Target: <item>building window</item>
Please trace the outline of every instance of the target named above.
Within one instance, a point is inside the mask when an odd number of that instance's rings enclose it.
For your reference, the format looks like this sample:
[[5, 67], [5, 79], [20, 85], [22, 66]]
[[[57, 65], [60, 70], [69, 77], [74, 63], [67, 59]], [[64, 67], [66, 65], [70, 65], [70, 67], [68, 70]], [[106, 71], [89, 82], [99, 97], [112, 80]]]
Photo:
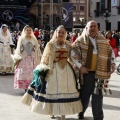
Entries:
[[99, 17], [100, 15], [100, 2], [96, 2], [96, 10], [94, 10], [95, 14], [95, 17]]
[[84, 21], [84, 17], [79, 17], [80, 22], [81, 21]]
[[95, 16], [95, 17], [99, 17], [100, 15], [100, 14], [99, 10], [94, 10]]
[[120, 31], [120, 21], [118, 21], [118, 26], [117, 24], [118, 28], [118, 31]]
[[79, 22], [83, 28], [86, 24], [86, 21], [84, 17], [80, 17], [79, 20]]
[[84, 16], [85, 14], [85, 12], [80, 12], [80, 15]]
[[84, 6], [80, 6], [80, 10], [84, 11]]
[[73, 6], [73, 10], [76, 10], [76, 6]]
[[118, 2], [119, 5], [115, 8], [117, 8], [117, 12], [120, 16], [120, 0], [119, 3]]
[[111, 0], [108, 0], [107, 3], [107, 7], [110, 11], [111, 9]]
[[99, 31], [100, 29], [100, 23], [97, 23], [98, 27]]
[[99, 10], [100, 10], [100, 2], [96, 2], [96, 9]]
[[73, 21], [75, 22], [76, 21], [76, 17], [73, 17]]
[[120, 6], [117, 7], [118, 13], [119, 15], [120, 13]]
[[73, 12], [73, 15], [76, 15], [76, 12]]

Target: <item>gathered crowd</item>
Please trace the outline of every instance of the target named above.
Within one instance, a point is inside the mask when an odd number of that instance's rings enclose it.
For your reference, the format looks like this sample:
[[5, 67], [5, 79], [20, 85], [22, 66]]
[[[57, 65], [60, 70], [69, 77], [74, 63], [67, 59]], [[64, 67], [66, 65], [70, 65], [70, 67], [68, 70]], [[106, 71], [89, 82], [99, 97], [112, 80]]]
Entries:
[[112, 94], [108, 84], [112, 73], [115, 71], [115, 64], [114, 60], [118, 55], [120, 40], [120, 34], [115, 31], [99, 31], [96, 21], [90, 20], [86, 25], [83, 31], [79, 32], [76, 31], [72, 32], [67, 32], [63, 25], [58, 26], [55, 30], [48, 31], [36, 28], [33, 30], [31, 26], [25, 25], [22, 31], [10, 31], [8, 26], [5, 24], [1, 25], [0, 32], [0, 74], [14, 73], [14, 89], [24, 89], [25, 93], [22, 97], [21, 102], [26, 105], [30, 106], [30, 110], [37, 113], [45, 115], [49, 115], [51, 119], [57, 115], [61, 115], [61, 120], [65, 120], [65, 115], [78, 114], [78, 119], [84, 120], [84, 114], [88, 106], [91, 95], [92, 97], [92, 108], [93, 120], [104, 120], [103, 105], [103, 96]]

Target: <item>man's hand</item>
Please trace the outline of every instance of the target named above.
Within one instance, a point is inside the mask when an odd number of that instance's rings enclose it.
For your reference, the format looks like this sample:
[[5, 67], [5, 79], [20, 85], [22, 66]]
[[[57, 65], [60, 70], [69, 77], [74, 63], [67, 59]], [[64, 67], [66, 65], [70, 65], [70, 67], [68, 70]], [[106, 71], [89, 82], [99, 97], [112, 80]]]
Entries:
[[111, 66], [111, 70], [110, 74], [112, 74], [115, 70], [115, 65], [116, 67], [115, 63], [112, 63]]
[[88, 73], [89, 72], [87, 68], [83, 66], [80, 67], [80, 72], [83, 73]]

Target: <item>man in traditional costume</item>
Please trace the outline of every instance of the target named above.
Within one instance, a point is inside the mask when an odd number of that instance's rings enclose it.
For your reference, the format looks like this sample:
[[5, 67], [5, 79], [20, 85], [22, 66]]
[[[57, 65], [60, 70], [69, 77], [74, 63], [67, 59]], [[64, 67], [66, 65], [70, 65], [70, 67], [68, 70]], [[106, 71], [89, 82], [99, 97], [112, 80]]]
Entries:
[[[30, 105], [31, 112], [32, 111], [42, 114], [49, 115], [61, 115], [61, 120], [65, 120], [65, 115], [69, 115], [78, 113], [82, 111], [82, 107], [81, 102], [79, 96], [78, 88], [74, 73], [72, 68], [69, 62], [68, 63], [68, 59], [70, 56], [71, 45], [66, 39], [66, 31], [64, 27], [63, 26], [59, 26], [55, 31], [53, 36], [52, 38], [47, 44], [43, 53], [40, 65], [38, 65], [34, 71], [34, 78], [29, 88], [23, 97], [22, 100], [23, 103], [29, 105]], [[46, 74], [46, 70], [48, 70], [47, 76]]]
[[72, 58], [75, 64], [79, 69], [80, 70], [80, 74], [79, 76], [81, 81], [81, 85], [80, 96], [83, 107], [83, 111], [78, 114], [79, 119], [84, 119], [84, 114], [88, 106], [90, 97], [92, 94], [92, 111], [94, 119], [95, 120], [103, 120], [103, 108], [102, 110], [103, 102], [103, 95], [107, 95], [110, 94], [110, 89], [108, 88], [108, 84], [111, 74], [114, 72], [115, 68], [114, 58], [114, 54], [108, 40], [104, 37], [102, 35], [99, 31], [98, 33], [98, 27], [96, 22], [92, 20], [88, 22], [82, 34], [76, 40], [73, 44], [73, 48], [71, 52], [71, 56], [77, 55], [78, 57], [78, 59], [74, 59], [72, 56]]

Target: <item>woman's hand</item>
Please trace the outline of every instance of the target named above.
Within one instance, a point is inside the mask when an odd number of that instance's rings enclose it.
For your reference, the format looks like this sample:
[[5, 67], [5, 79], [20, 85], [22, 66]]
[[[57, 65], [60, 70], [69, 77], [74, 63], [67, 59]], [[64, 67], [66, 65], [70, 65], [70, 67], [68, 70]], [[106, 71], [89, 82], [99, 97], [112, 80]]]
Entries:
[[73, 66], [74, 70], [77, 70], [79, 68], [74, 64]]
[[78, 60], [78, 55], [75, 55], [71, 57], [75, 58], [74, 59]]

